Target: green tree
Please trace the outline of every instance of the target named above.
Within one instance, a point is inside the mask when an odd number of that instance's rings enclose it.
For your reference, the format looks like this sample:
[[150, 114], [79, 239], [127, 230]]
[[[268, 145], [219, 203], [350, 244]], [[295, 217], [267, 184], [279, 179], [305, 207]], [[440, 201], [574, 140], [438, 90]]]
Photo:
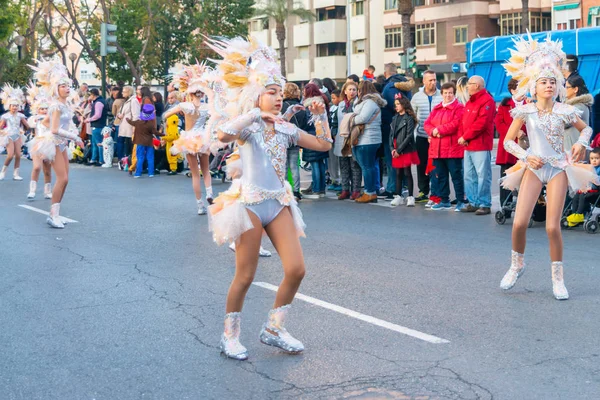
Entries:
[[288, 19], [293, 16], [297, 16], [303, 20], [314, 21], [315, 16], [311, 11], [304, 8], [301, 2], [294, 2], [291, 0], [267, 0], [265, 7], [259, 7], [255, 9], [255, 16], [263, 16], [275, 21], [275, 31], [277, 39], [279, 43], [279, 47], [281, 71], [284, 76], [286, 75], [286, 51], [285, 47], [286, 31], [285, 24]]

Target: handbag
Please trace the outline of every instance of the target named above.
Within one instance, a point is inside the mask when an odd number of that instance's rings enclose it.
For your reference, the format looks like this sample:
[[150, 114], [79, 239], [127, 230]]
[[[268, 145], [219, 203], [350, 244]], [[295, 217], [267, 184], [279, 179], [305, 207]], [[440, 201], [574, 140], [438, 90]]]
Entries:
[[[342, 153], [344, 156], [348, 156], [352, 154], [352, 147], [357, 146], [359, 141], [360, 136], [364, 133], [365, 126], [372, 123], [379, 114], [381, 110], [377, 110], [369, 121], [363, 124], [355, 124], [354, 121], [356, 114], [353, 113], [351, 114], [348, 122], [350, 125], [349, 135], [345, 137], [344, 143], [344, 147], [342, 149]], [[343, 118], [346, 119], [346, 114]]]

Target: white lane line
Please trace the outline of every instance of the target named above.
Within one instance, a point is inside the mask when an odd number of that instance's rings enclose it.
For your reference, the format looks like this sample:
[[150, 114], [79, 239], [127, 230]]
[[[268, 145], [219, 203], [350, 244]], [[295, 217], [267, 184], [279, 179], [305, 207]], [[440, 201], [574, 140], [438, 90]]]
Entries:
[[[298, 293], [297, 293], [295, 298], [347, 316], [384, 328], [403, 334], [431, 343], [438, 344], [450, 343], [450, 341], [402, 326], [395, 324], [367, 315], [330, 303], [308, 296]], [[278, 287], [265, 282], [253, 282], [253, 285], [274, 291], [278, 291]]]
[[[21, 204], [17, 206], [48, 216], [49, 214], [49, 212], [37, 208], [22, 204]], [[64, 217], [61, 216], [61, 218], [64, 222], [71, 223], [78, 223], [78, 221], [74, 220]]]

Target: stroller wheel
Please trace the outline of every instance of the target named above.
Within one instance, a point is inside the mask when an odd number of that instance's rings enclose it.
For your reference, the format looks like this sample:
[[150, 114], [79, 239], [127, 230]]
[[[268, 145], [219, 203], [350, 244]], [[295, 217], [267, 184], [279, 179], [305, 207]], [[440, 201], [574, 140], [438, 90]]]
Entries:
[[561, 228], [564, 229], [568, 229], [570, 228], [567, 220], [567, 217], [562, 217], [560, 223]]
[[533, 225], [534, 221], [531, 217], [528, 224], [528, 228], [531, 228]]
[[505, 224], [506, 220], [506, 217], [503, 211], [497, 211], [495, 214], [495, 220], [497, 224], [501, 225]]
[[599, 226], [598, 222], [594, 220], [588, 220], [584, 225], [584, 229], [587, 233], [594, 234], [598, 232]]

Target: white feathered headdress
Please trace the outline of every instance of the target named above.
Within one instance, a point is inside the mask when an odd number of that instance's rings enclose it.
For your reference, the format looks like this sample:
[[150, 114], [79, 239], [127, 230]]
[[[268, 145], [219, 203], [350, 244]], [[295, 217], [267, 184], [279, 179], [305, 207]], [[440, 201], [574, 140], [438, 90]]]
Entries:
[[208, 67], [203, 63], [197, 63], [190, 65], [184, 65], [179, 63], [174, 67], [173, 80], [174, 87], [178, 89], [182, 93], [187, 94], [205, 91], [206, 81], [203, 77], [204, 73], [208, 71]]
[[72, 86], [72, 82], [69, 76], [67, 69], [58, 58], [48, 61], [39, 62], [37, 66], [30, 66], [34, 72], [34, 77], [37, 81], [37, 84], [45, 88], [53, 96], [58, 96], [58, 90], [59, 86], [64, 85]]
[[3, 86], [2, 91], [1, 97], [3, 105], [7, 108], [11, 105], [16, 105], [20, 107], [25, 101], [24, 94], [21, 88], [14, 87], [8, 83]]
[[229, 117], [234, 117], [255, 107], [255, 102], [267, 86], [274, 84], [284, 87], [285, 79], [281, 73], [280, 67], [276, 59], [276, 54], [274, 50], [252, 37], [247, 40], [240, 37], [230, 39], [206, 39], [206, 45], [221, 56], [222, 60], [213, 60], [216, 64], [216, 74], [211, 74], [210, 79], [222, 86], [227, 98], [227, 113]]
[[33, 114], [37, 114], [40, 108], [48, 108], [52, 100], [52, 96], [45, 87], [37, 86], [30, 82], [30, 83], [27, 87], [27, 92], [31, 99], [31, 106]]
[[558, 95], [559, 99], [564, 100], [566, 94], [565, 85], [565, 79], [563, 74], [566, 67], [566, 55], [562, 49], [562, 43], [560, 40], [552, 41], [550, 31], [543, 43], [533, 39], [529, 31], [525, 37], [519, 37], [512, 40], [515, 44], [515, 49], [510, 49], [511, 57], [506, 63], [502, 64], [509, 76], [519, 81], [517, 88], [517, 96], [521, 96], [526, 95], [528, 91], [534, 97], [535, 93], [536, 82], [542, 78], [552, 78], [556, 80]]

